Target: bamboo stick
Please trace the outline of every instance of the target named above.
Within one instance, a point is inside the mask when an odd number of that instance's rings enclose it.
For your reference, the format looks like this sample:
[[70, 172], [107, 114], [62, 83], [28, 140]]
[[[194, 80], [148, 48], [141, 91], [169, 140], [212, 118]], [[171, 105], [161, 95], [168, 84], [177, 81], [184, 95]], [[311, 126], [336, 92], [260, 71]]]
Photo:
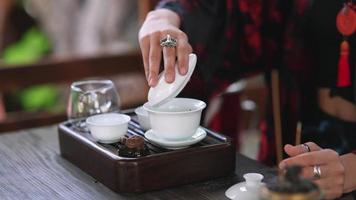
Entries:
[[296, 133], [295, 140], [295, 145], [299, 145], [301, 142], [301, 136], [302, 124], [299, 120], [297, 123]]
[[281, 119], [280, 108], [280, 104], [279, 85], [279, 75], [277, 70], [272, 70], [271, 78], [272, 94], [272, 100], [274, 124], [275, 136], [276, 153], [277, 159], [277, 163], [281, 162], [283, 158], [282, 139]]

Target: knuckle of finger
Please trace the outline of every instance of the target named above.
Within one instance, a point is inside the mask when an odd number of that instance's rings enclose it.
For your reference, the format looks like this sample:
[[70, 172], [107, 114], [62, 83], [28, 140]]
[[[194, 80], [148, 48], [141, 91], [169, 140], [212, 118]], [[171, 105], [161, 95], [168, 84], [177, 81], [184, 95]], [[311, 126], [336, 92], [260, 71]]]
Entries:
[[161, 31], [156, 30], [152, 32], [149, 34], [153, 37], [160, 37], [161, 33]]
[[188, 44], [184, 45], [181, 45], [178, 50], [179, 51], [183, 52], [188, 53], [188, 54], [192, 52], [192, 47]]
[[188, 45], [188, 51], [190, 54], [193, 50], [192, 46], [190, 45]]
[[336, 167], [336, 169], [339, 175], [343, 175], [341, 176], [344, 177], [345, 171], [345, 167], [340, 163], [338, 163]]
[[185, 51], [189, 53], [192, 52], [192, 48], [191, 45], [187, 44], [185, 50]]
[[177, 33], [177, 37], [181, 39], [187, 39], [187, 35], [182, 31], [180, 31]]
[[162, 37], [166, 37], [168, 34], [172, 37], [177, 37], [175, 36], [179, 34], [180, 33], [176, 33], [176, 30], [167, 28], [163, 29], [162, 29], [160, 33]]
[[152, 63], [151, 64], [155, 65], [156, 64], [155, 61], [156, 62], [161, 58], [159, 56], [155, 54], [152, 54], [149, 56], [150, 62], [154, 62]]
[[160, 35], [163, 37], [167, 36], [168, 33], [169, 35], [171, 31], [168, 29], [163, 29], [160, 31]]
[[157, 72], [159, 69], [158, 65], [154, 64], [155, 63], [150, 63], [149, 66], [149, 73], [157, 73]]
[[305, 143], [311, 146], [317, 146], [314, 142], [308, 141], [310, 142], [307, 142]]
[[333, 159], [339, 159], [339, 154], [335, 151], [331, 149], [325, 149], [325, 152], [329, 155], [327, 156]]
[[189, 48], [188, 45], [184, 44], [183, 45], [179, 45], [177, 48], [178, 51], [183, 52], [188, 52]]
[[149, 35], [140, 35], [138, 36], [139, 38], [139, 44], [142, 45], [148, 41], [149, 41], [149, 37], [150, 39]]
[[164, 66], [166, 71], [172, 73], [174, 72], [174, 60], [172, 59], [168, 60], [167, 60], [165, 64], [165, 66]]
[[168, 61], [167, 59], [166, 66], [167, 70], [173, 71], [172, 72], [173, 74], [174, 71], [175, 59], [169, 59]]

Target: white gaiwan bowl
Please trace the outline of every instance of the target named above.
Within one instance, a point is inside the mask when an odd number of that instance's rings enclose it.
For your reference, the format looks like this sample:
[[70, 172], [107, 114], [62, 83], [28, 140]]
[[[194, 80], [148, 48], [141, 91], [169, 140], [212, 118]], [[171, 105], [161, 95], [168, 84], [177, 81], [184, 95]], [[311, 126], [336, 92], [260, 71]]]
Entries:
[[107, 113], [105, 114], [101, 114], [92, 116], [87, 118], [86, 123], [94, 139], [95, 139], [99, 142], [104, 143], [114, 143], [119, 141], [126, 133], [128, 128], [128, 124], [131, 118], [128, 115], [115, 113]]
[[148, 112], [141, 106], [135, 109], [135, 112], [138, 118], [138, 121], [140, 125], [143, 130], [149, 130], [151, 127], [150, 123], [149, 118]]
[[184, 98], [174, 98], [163, 105], [157, 106], [152, 106], [148, 103], [144, 103], [143, 107], [148, 113], [151, 126], [153, 133], [158, 137], [167, 140], [182, 140], [187, 139], [195, 134], [200, 124], [201, 115], [202, 111], [206, 106], [204, 102], [196, 99]]

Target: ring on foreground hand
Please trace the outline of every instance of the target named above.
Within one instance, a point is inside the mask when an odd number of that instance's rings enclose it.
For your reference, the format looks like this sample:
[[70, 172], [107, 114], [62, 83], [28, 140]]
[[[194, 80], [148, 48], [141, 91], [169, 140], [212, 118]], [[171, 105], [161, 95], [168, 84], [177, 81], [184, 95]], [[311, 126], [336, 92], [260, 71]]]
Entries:
[[305, 142], [303, 145], [302, 143], [303, 148], [307, 151], [305, 152], [311, 152], [311, 150], [309, 146], [309, 144], [308, 146]]
[[177, 39], [173, 38], [168, 34], [167, 33], [167, 37], [160, 40], [160, 46], [165, 47], [176, 47], [177, 45]]
[[321, 178], [321, 169], [319, 165], [315, 165], [313, 168], [313, 174], [314, 178], [318, 178], [317, 179]]

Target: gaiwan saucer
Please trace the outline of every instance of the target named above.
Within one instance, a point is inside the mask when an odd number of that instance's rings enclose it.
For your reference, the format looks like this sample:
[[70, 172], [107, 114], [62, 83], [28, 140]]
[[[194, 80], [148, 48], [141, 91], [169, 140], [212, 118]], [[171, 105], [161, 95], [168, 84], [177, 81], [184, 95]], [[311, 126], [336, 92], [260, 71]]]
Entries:
[[176, 140], [178, 141], [168, 140], [157, 137], [152, 129], [148, 130], [145, 134], [145, 138], [146, 138], [151, 142], [157, 145], [167, 149], [181, 149], [186, 148], [190, 146], [199, 142], [205, 138], [207, 134], [205, 130], [203, 128], [199, 127], [195, 133], [195, 134], [188, 138], [184, 140]]

